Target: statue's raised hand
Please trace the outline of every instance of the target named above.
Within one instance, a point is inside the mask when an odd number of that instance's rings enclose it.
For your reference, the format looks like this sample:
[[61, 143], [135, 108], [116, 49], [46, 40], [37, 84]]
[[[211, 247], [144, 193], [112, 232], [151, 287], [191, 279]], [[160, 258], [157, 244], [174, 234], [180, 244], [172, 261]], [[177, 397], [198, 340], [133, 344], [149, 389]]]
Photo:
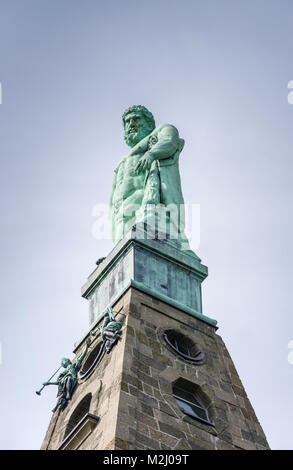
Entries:
[[154, 160], [154, 157], [148, 152], [146, 152], [143, 157], [142, 156], [136, 166], [136, 173], [138, 173], [149, 170]]

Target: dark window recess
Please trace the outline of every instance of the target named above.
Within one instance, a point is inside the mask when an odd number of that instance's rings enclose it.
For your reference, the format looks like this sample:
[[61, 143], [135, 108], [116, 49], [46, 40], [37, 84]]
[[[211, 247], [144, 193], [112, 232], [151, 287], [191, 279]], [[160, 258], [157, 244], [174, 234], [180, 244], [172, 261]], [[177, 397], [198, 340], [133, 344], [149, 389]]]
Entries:
[[82, 379], [89, 375], [94, 369], [96, 365], [100, 359], [102, 355], [104, 350], [103, 346], [103, 342], [102, 341], [96, 345], [94, 349], [90, 352], [82, 367], [81, 371], [79, 373], [79, 378]]
[[70, 418], [65, 431], [64, 438], [62, 439], [65, 439], [68, 435], [77, 425], [84, 417], [89, 412], [92, 395], [91, 392], [84, 397], [73, 412]]
[[166, 342], [169, 346], [181, 356], [186, 359], [196, 362], [201, 362], [204, 358], [204, 354], [197, 346], [194, 342], [181, 333], [174, 330], [166, 330], [163, 335]]
[[184, 413], [201, 422], [211, 425], [214, 425], [209, 418], [208, 413], [206, 409], [195, 395], [195, 394], [182, 389], [174, 385], [173, 389], [173, 393], [174, 397], [180, 408]]

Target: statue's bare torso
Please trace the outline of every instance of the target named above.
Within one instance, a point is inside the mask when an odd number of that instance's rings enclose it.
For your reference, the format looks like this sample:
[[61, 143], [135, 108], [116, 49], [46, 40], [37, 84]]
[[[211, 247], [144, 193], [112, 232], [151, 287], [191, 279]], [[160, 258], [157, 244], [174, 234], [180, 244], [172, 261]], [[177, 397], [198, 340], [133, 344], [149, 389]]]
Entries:
[[140, 159], [143, 154], [139, 154], [133, 155], [130, 154], [125, 157], [117, 169], [116, 180], [117, 188], [114, 195], [113, 200], [113, 204], [120, 204], [123, 200], [125, 204], [130, 204], [131, 202], [138, 201], [136, 202], [142, 201], [144, 180], [145, 176], [145, 172], [137, 174], [136, 167]]
[[179, 205], [183, 203], [178, 165], [178, 157], [185, 142], [179, 138], [178, 130], [173, 125], [165, 124], [159, 126], [137, 143], [118, 165], [115, 171], [111, 201], [112, 237], [115, 242], [122, 238], [133, 225], [142, 220], [143, 211], [147, 204], [157, 204], [161, 203], [165, 205], [172, 203]]
[[116, 191], [114, 192], [112, 201], [114, 216], [119, 225], [124, 223], [133, 218], [136, 207], [138, 210], [142, 203], [144, 192], [144, 181], [146, 172], [137, 174], [136, 167], [142, 154], [131, 155], [130, 154], [125, 157], [117, 168], [116, 179]]

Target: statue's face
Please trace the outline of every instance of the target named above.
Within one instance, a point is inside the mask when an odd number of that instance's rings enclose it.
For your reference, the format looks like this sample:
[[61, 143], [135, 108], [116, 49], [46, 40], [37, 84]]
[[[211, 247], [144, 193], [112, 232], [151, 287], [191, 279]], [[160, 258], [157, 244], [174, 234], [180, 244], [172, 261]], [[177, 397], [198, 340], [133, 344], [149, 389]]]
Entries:
[[131, 112], [125, 116], [124, 121], [124, 135], [126, 143], [131, 147], [134, 147], [138, 143], [145, 137], [153, 130], [147, 121], [141, 113]]
[[61, 364], [64, 368], [68, 367], [71, 363], [71, 362], [68, 358], [64, 358], [63, 360], [62, 358]]

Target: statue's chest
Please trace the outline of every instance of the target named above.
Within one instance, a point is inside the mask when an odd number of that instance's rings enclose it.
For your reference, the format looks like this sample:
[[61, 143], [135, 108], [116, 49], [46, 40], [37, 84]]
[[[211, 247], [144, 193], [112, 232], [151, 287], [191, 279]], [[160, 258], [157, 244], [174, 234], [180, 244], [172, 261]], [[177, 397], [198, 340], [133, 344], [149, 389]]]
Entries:
[[136, 155], [132, 155], [128, 157], [127, 157], [123, 160], [119, 166], [117, 177], [118, 177], [118, 183], [122, 183], [124, 179], [135, 178], [138, 176], [136, 172], [136, 167], [142, 155], [138, 154]]
[[66, 375], [69, 374], [75, 375], [76, 371], [75, 372], [75, 367], [73, 365], [69, 365], [66, 369]]

